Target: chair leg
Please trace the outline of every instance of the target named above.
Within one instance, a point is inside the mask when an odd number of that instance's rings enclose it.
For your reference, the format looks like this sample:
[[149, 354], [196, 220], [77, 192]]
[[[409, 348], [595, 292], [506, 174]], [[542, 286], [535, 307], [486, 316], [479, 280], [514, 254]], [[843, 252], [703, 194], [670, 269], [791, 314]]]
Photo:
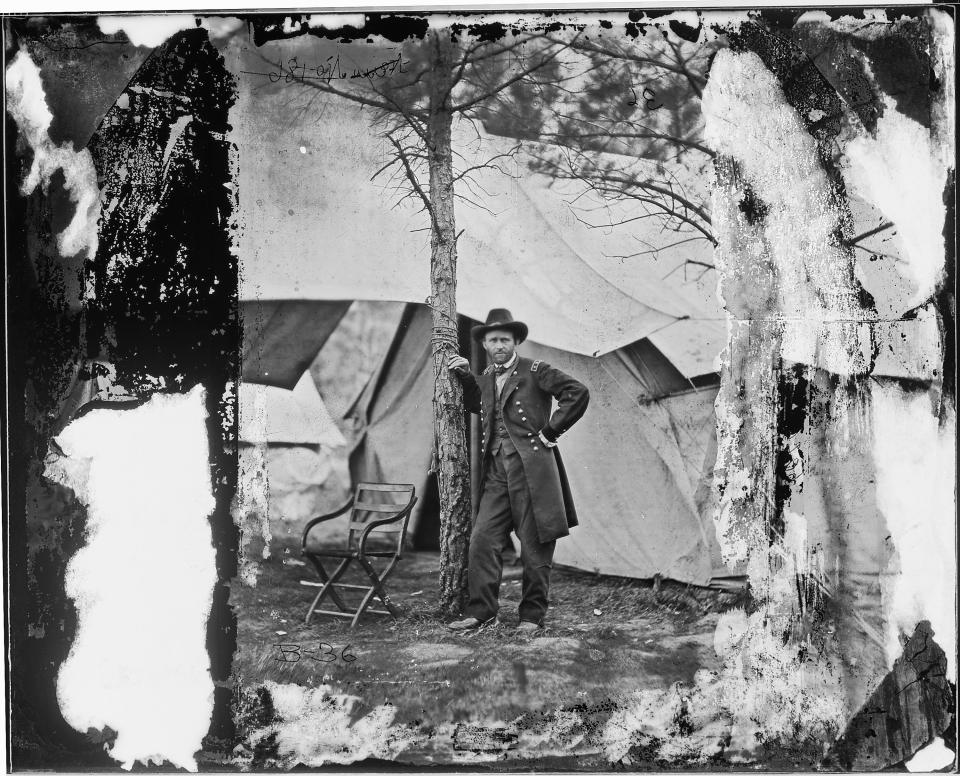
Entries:
[[383, 586], [383, 582], [387, 579], [396, 564], [398, 559], [395, 556], [386, 567], [381, 575], [378, 575], [370, 562], [364, 556], [360, 556], [358, 560], [365, 570], [374, 586], [371, 589], [371, 594], [375, 592], [386, 608], [396, 620], [402, 613], [400, 609], [391, 601]]
[[361, 616], [369, 605], [375, 592], [375, 590], [372, 586], [367, 592], [359, 605], [350, 625], [351, 630], [355, 627]]
[[332, 585], [342, 576], [349, 564], [350, 558], [343, 559], [332, 575], [328, 575], [318, 558], [308, 555], [320, 579], [325, 583], [315, 597], [308, 610], [304, 624], [309, 625], [316, 609], [325, 596], [329, 592], [331, 597], [340, 610], [345, 612], [350, 611]]

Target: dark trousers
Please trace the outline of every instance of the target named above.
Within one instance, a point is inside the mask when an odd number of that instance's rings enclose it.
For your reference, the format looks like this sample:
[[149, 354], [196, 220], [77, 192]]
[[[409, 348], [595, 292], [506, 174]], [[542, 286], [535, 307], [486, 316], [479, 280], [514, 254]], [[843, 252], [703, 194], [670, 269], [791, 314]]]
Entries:
[[491, 619], [497, 612], [502, 570], [502, 554], [508, 543], [510, 531], [515, 531], [521, 543], [523, 569], [522, 592], [519, 614], [521, 620], [540, 623], [547, 612], [550, 574], [556, 541], [539, 542], [530, 496], [520, 456], [509, 438], [493, 441], [491, 454], [486, 458], [482, 497], [470, 540], [468, 577], [469, 599], [466, 615], [482, 620]]

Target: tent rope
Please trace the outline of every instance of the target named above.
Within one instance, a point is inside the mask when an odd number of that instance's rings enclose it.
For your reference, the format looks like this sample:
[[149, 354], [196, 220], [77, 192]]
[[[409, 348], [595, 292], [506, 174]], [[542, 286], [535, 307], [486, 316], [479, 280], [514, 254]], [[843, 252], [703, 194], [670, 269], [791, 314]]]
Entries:
[[[432, 296], [426, 299], [428, 305], [435, 314], [439, 313], [444, 322], [440, 324], [434, 323], [432, 328], [431, 343], [432, 356], [436, 356], [446, 350], [451, 350], [459, 355], [459, 338], [456, 325], [456, 319], [436, 307]], [[430, 468], [436, 475], [440, 494], [446, 493], [446, 484], [442, 466], [440, 466], [437, 440], [435, 434], [434, 443], [434, 450]], [[434, 379], [434, 386], [444, 372], [442, 367]]]
[[459, 339], [455, 330], [450, 327], [435, 327], [431, 339], [431, 343], [433, 347], [433, 353], [436, 354], [448, 348], [459, 351]]
[[[434, 314], [434, 321], [431, 339], [432, 353], [436, 355], [446, 349], [451, 349], [459, 354], [459, 339], [456, 318], [437, 308], [432, 295], [425, 300]], [[436, 323], [437, 314], [443, 319], [443, 323]]]

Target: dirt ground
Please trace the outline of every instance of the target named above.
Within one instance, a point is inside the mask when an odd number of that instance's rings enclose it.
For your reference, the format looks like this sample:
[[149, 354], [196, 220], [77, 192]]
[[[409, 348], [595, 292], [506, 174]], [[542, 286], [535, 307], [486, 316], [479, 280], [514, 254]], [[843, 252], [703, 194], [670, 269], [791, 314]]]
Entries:
[[[600, 725], [617, 707], [617, 698], [636, 690], [691, 682], [697, 669], [717, 667], [712, 638], [719, 612], [743, 602], [739, 596], [666, 582], [656, 589], [644, 581], [599, 576], [569, 569], [556, 569], [552, 579], [551, 608], [542, 631], [529, 637], [516, 632], [521, 566], [505, 566], [499, 621], [478, 631], [453, 634], [434, 613], [440, 556], [435, 553], [407, 553], [387, 584], [393, 600], [404, 609], [404, 617], [396, 622], [386, 616], [366, 615], [352, 631], [348, 620], [319, 616], [307, 627], [302, 620], [316, 589], [299, 584], [314, 578], [311, 568], [302, 564], [298, 546], [288, 538], [274, 544], [272, 558], [263, 562], [256, 588], [236, 582], [230, 598], [238, 612], [238, 650], [235, 656], [235, 673], [243, 687], [252, 688], [267, 680], [310, 687], [326, 685], [338, 693], [362, 697], [362, 708], [391, 702], [396, 708], [395, 722], [429, 727], [450, 723], [481, 726], [563, 708], [586, 710]], [[427, 746], [406, 750], [401, 759], [408, 763], [452, 762], [453, 741], [430, 738]]]

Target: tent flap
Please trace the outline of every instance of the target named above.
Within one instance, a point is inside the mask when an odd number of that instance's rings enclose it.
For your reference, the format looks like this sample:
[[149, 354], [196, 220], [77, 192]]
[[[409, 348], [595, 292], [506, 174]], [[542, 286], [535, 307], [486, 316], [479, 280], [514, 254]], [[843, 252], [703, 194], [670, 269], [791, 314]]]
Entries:
[[248, 300], [241, 303], [241, 319], [243, 324], [242, 377], [245, 382], [269, 385], [292, 390], [351, 305], [352, 301], [266, 300]]
[[433, 381], [430, 347], [432, 325], [429, 307], [408, 305], [400, 322], [397, 332], [379, 371], [372, 376], [365, 390], [352, 409], [350, 419], [358, 433], [358, 439], [350, 457], [350, 471], [353, 482], [374, 481], [414, 484], [420, 499], [411, 516], [410, 529], [412, 534], [418, 524], [423, 507], [430, 462], [434, 446], [433, 417], [432, 411]]
[[251, 444], [319, 445], [330, 448], [343, 447], [346, 441], [330, 415], [319, 393], [309, 372], [304, 372], [293, 390], [255, 383], [240, 382], [239, 391], [239, 441]]

